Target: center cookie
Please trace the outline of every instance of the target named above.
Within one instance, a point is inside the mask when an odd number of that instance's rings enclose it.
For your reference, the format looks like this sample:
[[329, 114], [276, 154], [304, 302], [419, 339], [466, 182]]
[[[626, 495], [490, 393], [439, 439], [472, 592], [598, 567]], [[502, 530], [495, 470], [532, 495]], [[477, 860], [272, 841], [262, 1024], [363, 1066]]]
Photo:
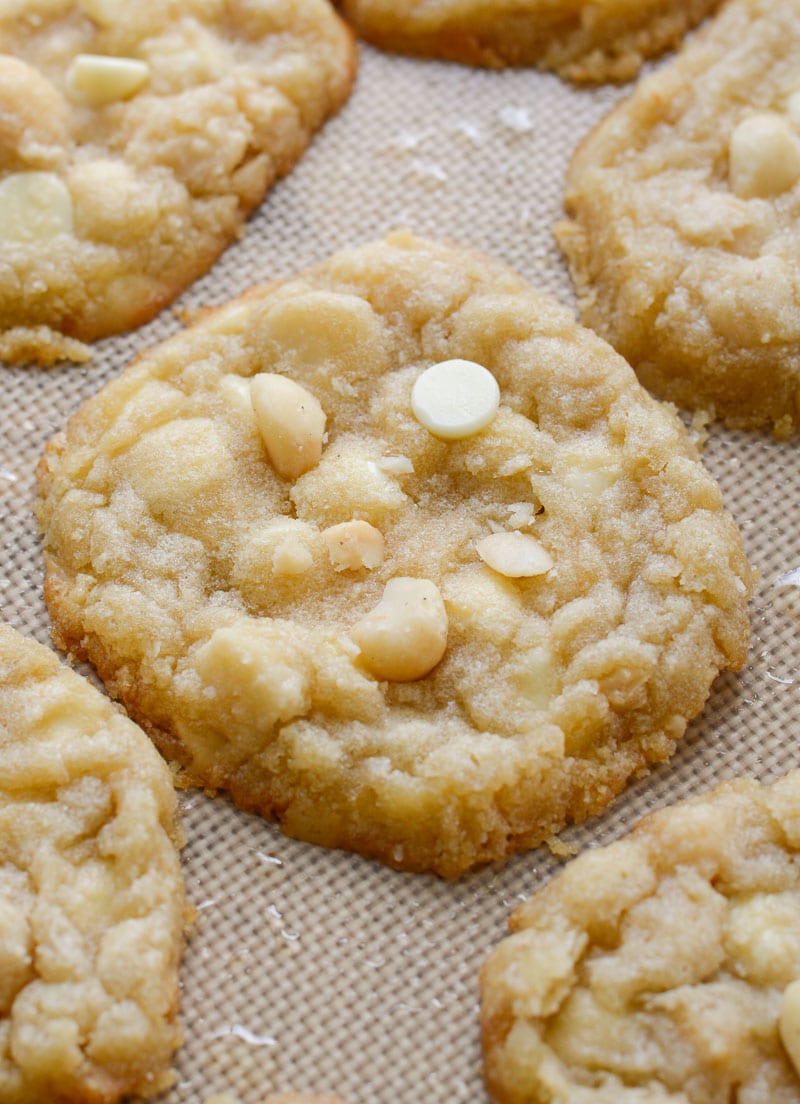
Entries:
[[381, 47], [407, 53], [448, 59], [493, 68], [508, 66], [535, 65], [576, 81], [623, 81], [635, 76], [644, 60], [676, 45], [687, 31], [716, 8], [720, 0], [435, 0], [408, 0], [400, 4], [393, 0], [338, 0], [343, 13], [366, 39]]
[[2, 8], [0, 29], [0, 359], [48, 363], [59, 358], [86, 359], [84, 342], [142, 324], [210, 267], [278, 177], [289, 171], [321, 124], [347, 97], [356, 66], [352, 37], [325, 0], [134, 0], [23, 0]]
[[108, 686], [195, 784], [228, 789], [241, 806], [277, 816], [290, 835], [375, 856], [397, 867], [449, 875], [540, 842], [566, 823], [600, 811], [633, 773], [670, 755], [720, 669], [745, 662], [750, 575], [738, 533], [676, 415], [646, 394], [623, 359], [507, 268], [475, 253], [396, 234], [382, 242], [343, 252], [292, 281], [255, 289], [144, 356], [82, 408], [46, 451], [39, 472], [47, 571], [46, 594], [59, 645], [92, 661]]

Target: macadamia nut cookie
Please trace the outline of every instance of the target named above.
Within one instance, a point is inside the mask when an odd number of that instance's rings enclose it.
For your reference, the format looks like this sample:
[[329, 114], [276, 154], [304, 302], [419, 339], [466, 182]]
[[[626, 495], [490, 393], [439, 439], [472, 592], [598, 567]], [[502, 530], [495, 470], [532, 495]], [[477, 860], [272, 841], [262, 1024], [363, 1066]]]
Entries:
[[794, 772], [770, 787], [745, 780], [722, 785], [711, 793], [649, 815], [625, 839], [582, 855], [512, 914], [512, 934], [495, 949], [481, 973], [483, 1038], [486, 1080], [493, 1099], [504, 1104], [704, 1104], [736, 1100], [757, 1104], [800, 1101], [800, 773]]
[[0, 360], [48, 363], [60, 358], [87, 359], [85, 342], [142, 324], [211, 266], [276, 179], [291, 168], [325, 118], [338, 108], [349, 92], [356, 66], [352, 36], [324, 0], [75, 0], [25, 0], [0, 6]]
[[401, 235], [340, 253], [294, 280], [252, 291], [146, 354], [82, 408], [48, 448], [39, 470], [47, 571], [46, 594], [60, 646], [92, 661], [108, 686], [195, 784], [228, 789], [241, 806], [277, 816], [289, 835], [374, 856], [396, 867], [449, 874], [539, 843], [567, 822], [600, 811], [634, 772], [669, 756], [689, 720], [701, 709], [717, 672], [745, 661], [750, 575], [737, 530], [674, 412], [649, 397], [624, 361], [562, 308], [503, 266], [475, 253]]
[[578, 148], [568, 173], [565, 203], [570, 220], [558, 229], [559, 240], [570, 263], [583, 321], [612, 343], [632, 364], [647, 388], [683, 406], [710, 410], [737, 427], [771, 427], [784, 437], [798, 429], [800, 409], [800, 0], [732, 0], [674, 61], [643, 82]]
[[60, 664], [53, 652], [0, 624], [0, 1083], [2, 1104], [81, 1104], [109, 1104], [132, 1094], [151, 1097], [173, 1083], [168, 1064], [182, 1034], [175, 1021], [178, 999], [178, 964], [183, 944], [185, 901], [177, 848], [174, 793], [170, 773], [144, 734], [87, 681]]
[[341, 10], [363, 37], [381, 48], [418, 55], [436, 57], [492, 68], [535, 65], [576, 81], [625, 81], [635, 76], [643, 61], [677, 44], [684, 34], [718, 6], [719, 0], [515, 0], [393, 0], [338, 0]]

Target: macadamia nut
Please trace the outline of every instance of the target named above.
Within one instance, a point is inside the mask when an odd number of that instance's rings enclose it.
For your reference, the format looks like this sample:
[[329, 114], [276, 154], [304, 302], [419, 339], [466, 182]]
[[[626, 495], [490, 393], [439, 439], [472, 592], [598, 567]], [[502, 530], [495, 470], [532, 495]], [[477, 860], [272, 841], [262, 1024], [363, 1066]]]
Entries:
[[440, 661], [446, 650], [448, 618], [442, 597], [437, 587], [429, 580], [399, 577], [389, 581], [379, 602], [355, 627], [350, 635], [361, 651], [364, 663], [376, 678], [391, 681], [411, 681], [425, 677]]
[[374, 569], [384, 561], [384, 538], [379, 530], [364, 520], [353, 520], [331, 526], [322, 531], [322, 537], [327, 547], [331, 563], [335, 570], [357, 570], [363, 568]]
[[318, 400], [307, 390], [288, 378], [273, 373], [263, 373], [254, 377], [251, 383], [251, 399], [259, 429], [273, 467], [284, 479], [295, 479], [316, 466], [321, 456], [324, 441], [326, 417]]
[[510, 578], [531, 577], [545, 573], [553, 567], [553, 561], [550, 555], [534, 537], [515, 531], [494, 533], [477, 541], [476, 549], [481, 560], [498, 573]]

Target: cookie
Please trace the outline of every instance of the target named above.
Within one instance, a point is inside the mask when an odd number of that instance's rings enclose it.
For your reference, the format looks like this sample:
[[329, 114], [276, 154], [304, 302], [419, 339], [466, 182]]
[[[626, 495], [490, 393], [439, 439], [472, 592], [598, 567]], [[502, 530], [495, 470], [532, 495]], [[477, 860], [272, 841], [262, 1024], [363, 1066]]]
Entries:
[[698, 1104], [734, 1100], [758, 1104], [800, 1101], [800, 772], [794, 772], [769, 787], [744, 779], [648, 816], [625, 839], [582, 855], [512, 914], [512, 934], [493, 951], [481, 974], [483, 1043], [487, 1084], [494, 1101], [533, 1104]]
[[168, 1066], [181, 1035], [175, 1020], [178, 1000], [178, 964], [182, 948], [185, 904], [179, 860], [174, 792], [169, 771], [144, 734], [82, 677], [62, 666], [51, 651], [0, 624], [0, 857], [0, 1102], [26, 1104], [33, 1101], [108, 1104], [133, 1094], [151, 1097], [174, 1082]]
[[325, 119], [341, 105], [351, 88], [356, 64], [352, 35], [324, 0], [136, 0], [24, 0], [0, 12], [0, 235], [4, 259], [0, 271], [0, 359], [48, 364], [60, 358], [87, 359], [86, 342], [143, 324], [210, 267], [224, 248], [242, 232], [245, 219], [279, 176], [287, 173]]
[[800, 248], [800, 4], [797, 0], [733, 0], [673, 61], [643, 82], [578, 148], [568, 172], [565, 205], [570, 218], [557, 232], [569, 262], [584, 322], [610, 341], [632, 364], [648, 389], [685, 407], [710, 410], [735, 427], [771, 427], [783, 437], [797, 429], [800, 397], [800, 328], [798, 259]]
[[442, 0], [436, 3], [420, 0], [399, 4], [389, 0], [338, 0], [342, 12], [364, 38], [381, 48], [417, 55], [441, 58], [489, 68], [535, 65], [577, 82], [624, 81], [634, 77], [645, 59], [676, 45], [690, 29], [716, 8], [721, 0], [637, 0], [482, 0]]
[[500, 264], [472, 251], [399, 235], [340, 253], [287, 283], [255, 289], [143, 356], [85, 406], [50, 444], [39, 468], [47, 598], [59, 646], [92, 662], [107, 685], [195, 784], [228, 790], [242, 807], [276, 816], [290, 835], [371, 855], [399, 868], [448, 875], [539, 843], [566, 823], [600, 811], [631, 775], [669, 756], [720, 669], [742, 665], [746, 652], [750, 575], [737, 530], [676, 415], [646, 394], [627, 364], [567, 311]]

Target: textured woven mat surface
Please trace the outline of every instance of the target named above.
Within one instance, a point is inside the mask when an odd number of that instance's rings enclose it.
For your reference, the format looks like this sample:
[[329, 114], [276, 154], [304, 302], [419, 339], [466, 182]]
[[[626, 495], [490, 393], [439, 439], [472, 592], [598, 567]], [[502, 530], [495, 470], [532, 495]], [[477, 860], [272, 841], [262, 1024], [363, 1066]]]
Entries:
[[[224, 799], [191, 792], [182, 796], [188, 842], [184, 857], [189, 893], [200, 917], [184, 963], [182, 1010], [186, 1041], [178, 1056], [178, 1082], [162, 1103], [197, 1102], [214, 1092], [232, 1091], [251, 1104], [271, 1090], [336, 1091], [351, 1104], [453, 1104], [483, 1101], [477, 1021], [477, 971], [491, 946], [503, 935], [509, 910], [551, 875], [559, 863], [543, 849], [448, 884], [429, 877], [401, 875], [350, 855], [328, 852], [284, 839], [272, 824], [239, 813]], [[291, 176], [271, 193], [242, 238], [178, 304], [182, 309], [224, 301], [254, 283], [285, 276], [345, 245], [366, 241], [398, 226], [476, 246], [509, 262], [538, 287], [571, 304], [570, 285], [550, 228], [560, 213], [563, 172], [574, 145], [623, 93], [616, 89], [576, 90], [547, 75], [531, 72], [495, 73], [386, 56], [364, 47], [358, 84], [349, 103], [318, 137]], [[761, 575], [754, 603], [751, 663], [741, 676], [723, 676], [673, 761], [632, 786], [602, 817], [562, 837], [578, 849], [611, 841], [648, 810], [743, 772], [767, 780], [796, 765], [800, 592], [774, 585], [779, 575], [800, 564], [800, 462], [795, 445], [713, 428], [704, 455], [744, 533], [748, 554]], [[38, 540], [31, 510], [36, 463], [47, 440], [86, 397], [119, 373], [136, 352], [180, 328], [173, 309], [140, 331], [101, 343], [89, 365], [47, 371], [0, 368], [0, 607], [4, 619], [43, 642], [49, 641]]]

